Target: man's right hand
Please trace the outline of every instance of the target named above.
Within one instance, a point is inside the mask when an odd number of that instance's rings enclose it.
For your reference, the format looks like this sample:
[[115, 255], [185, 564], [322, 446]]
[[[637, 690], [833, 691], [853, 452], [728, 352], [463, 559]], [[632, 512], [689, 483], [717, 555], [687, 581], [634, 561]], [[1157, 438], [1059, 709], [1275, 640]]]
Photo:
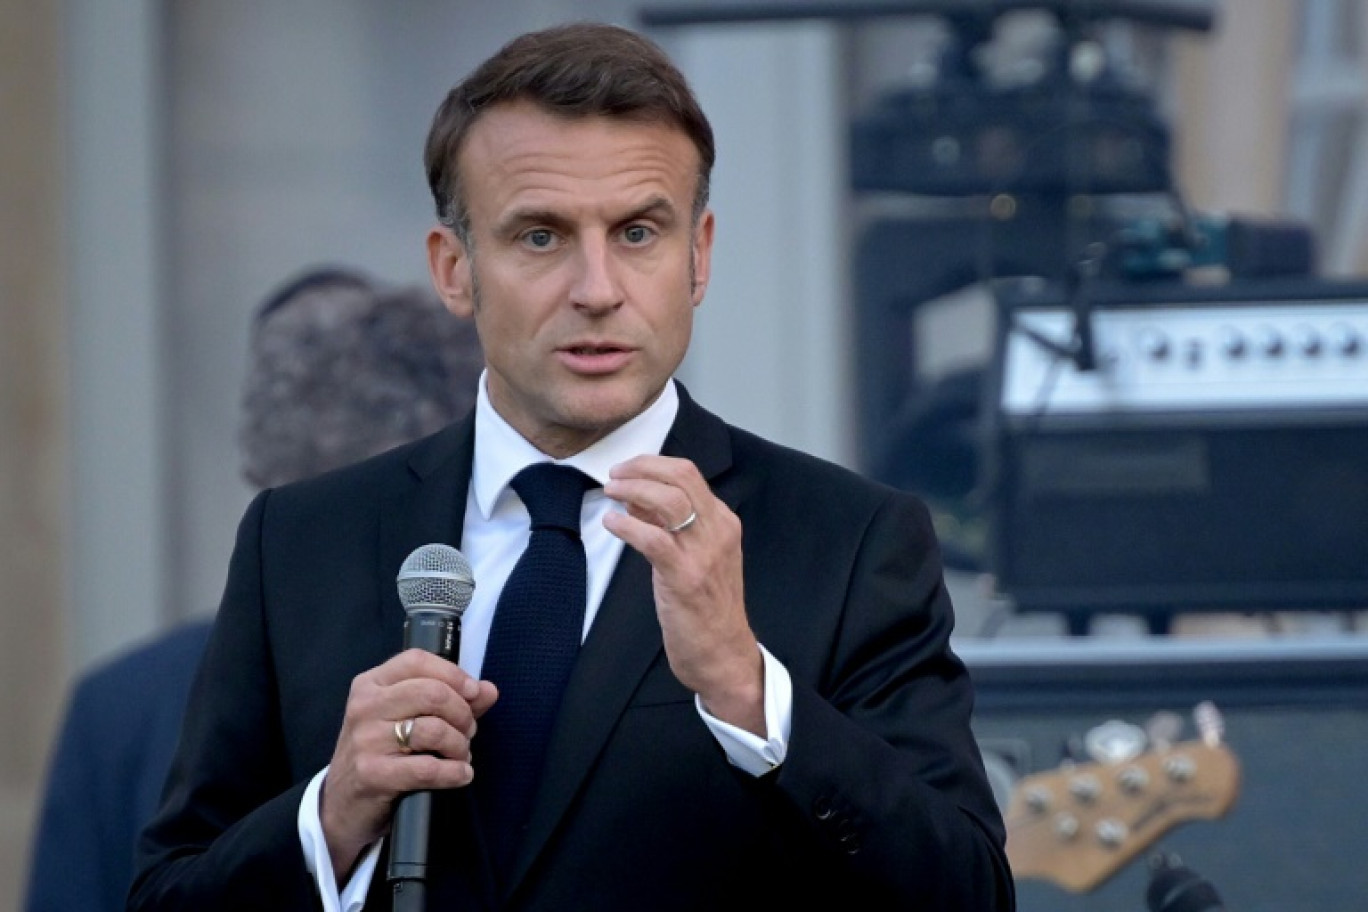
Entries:
[[[473, 777], [470, 747], [477, 721], [498, 698], [494, 684], [475, 679], [449, 660], [412, 648], [353, 679], [343, 723], [320, 798], [321, 824], [338, 881], [343, 883], [365, 848], [388, 832], [396, 799], [410, 791], [453, 788], [469, 785]], [[414, 719], [406, 751], [396, 736], [396, 723]]]

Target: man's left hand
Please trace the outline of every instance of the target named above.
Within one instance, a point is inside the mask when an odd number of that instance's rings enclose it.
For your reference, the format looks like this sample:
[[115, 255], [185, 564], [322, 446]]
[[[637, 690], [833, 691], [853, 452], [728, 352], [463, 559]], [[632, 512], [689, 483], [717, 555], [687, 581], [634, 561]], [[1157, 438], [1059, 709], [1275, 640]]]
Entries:
[[657, 455], [642, 455], [613, 467], [604, 493], [625, 506], [626, 512], [610, 511], [604, 519], [605, 528], [644, 555], [652, 566], [655, 600], [667, 658], [674, 674], [686, 687], [698, 694], [710, 715], [766, 738], [763, 704], [764, 668], [760, 648], [747, 620], [744, 595], [741, 522], [713, 492], [691, 461]]

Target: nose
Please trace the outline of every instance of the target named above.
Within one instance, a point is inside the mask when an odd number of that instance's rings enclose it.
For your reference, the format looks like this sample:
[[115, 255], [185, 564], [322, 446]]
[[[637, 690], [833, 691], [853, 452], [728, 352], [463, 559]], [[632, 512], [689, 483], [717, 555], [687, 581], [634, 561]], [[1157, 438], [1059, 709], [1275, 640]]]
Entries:
[[622, 303], [621, 287], [616, 274], [617, 265], [613, 260], [611, 246], [606, 240], [598, 239], [581, 244], [575, 277], [571, 290], [571, 303], [579, 309], [591, 312], [600, 312], [614, 309]]

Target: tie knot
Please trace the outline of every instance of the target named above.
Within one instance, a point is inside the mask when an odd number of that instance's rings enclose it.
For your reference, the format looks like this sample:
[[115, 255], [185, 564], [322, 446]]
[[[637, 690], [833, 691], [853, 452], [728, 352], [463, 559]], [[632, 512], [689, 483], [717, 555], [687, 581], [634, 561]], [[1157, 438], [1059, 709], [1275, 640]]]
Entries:
[[549, 527], [558, 528], [579, 535], [581, 510], [584, 492], [598, 485], [593, 479], [575, 468], [551, 463], [537, 463], [525, 468], [512, 479], [511, 485], [528, 509], [533, 530]]

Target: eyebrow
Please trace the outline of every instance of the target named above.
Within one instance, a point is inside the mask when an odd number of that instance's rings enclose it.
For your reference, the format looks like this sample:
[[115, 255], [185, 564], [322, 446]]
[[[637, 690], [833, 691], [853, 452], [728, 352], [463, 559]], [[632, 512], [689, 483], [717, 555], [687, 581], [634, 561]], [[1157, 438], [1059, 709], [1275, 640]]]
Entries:
[[512, 235], [525, 226], [534, 225], [545, 225], [559, 229], [565, 227], [566, 220], [555, 212], [551, 210], [532, 208], [526, 209], [516, 209], [508, 213], [497, 221], [494, 227], [496, 236]]
[[621, 222], [628, 222], [647, 217], [651, 217], [668, 225], [673, 224], [677, 216], [677, 210], [670, 200], [663, 196], [655, 196], [636, 209], [631, 212]]
[[[556, 229], [568, 228], [568, 219], [554, 210], [538, 208], [513, 209], [495, 224], [495, 233], [501, 236], [512, 234], [525, 226], [542, 225]], [[615, 221], [619, 225], [645, 218], [652, 218], [667, 226], [672, 225], [677, 221], [678, 210], [667, 197], [657, 195], [647, 200]]]

